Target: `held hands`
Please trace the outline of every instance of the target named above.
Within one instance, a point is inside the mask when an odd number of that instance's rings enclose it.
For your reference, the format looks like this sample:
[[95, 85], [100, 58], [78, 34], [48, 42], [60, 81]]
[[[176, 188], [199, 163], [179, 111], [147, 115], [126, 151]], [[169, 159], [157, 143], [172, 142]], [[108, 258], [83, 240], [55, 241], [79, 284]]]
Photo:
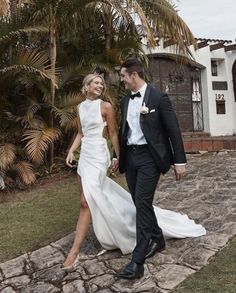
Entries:
[[117, 158], [113, 158], [112, 161], [112, 172], [117, 172], [119, 168], [119, 160]]
[[182, 179], [182, 178], [186, 176], [186, 169], [185, 165], [175, 165], [174, 168], [174, 170], [177, 182], [178, 181]]
[[75, 158], [72, 152], [69, 152], [66, 158], [66, 165], [72, 168], [73, 167], [74, 167], [72, 164], [72, 163], [75, 159]]

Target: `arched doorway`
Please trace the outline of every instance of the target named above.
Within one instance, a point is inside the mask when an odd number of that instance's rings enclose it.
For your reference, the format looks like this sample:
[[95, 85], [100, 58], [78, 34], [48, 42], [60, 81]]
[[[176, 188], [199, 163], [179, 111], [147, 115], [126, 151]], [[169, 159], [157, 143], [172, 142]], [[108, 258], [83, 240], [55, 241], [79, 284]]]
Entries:
[[234, 97], [236, 102], [236, 59], [235, 61], [232, 68], [233, 83], [234, 92]]
[[172, 104], [176, 112], [182, 132], [203, 131], [203, 119], [202, 110], [201, 91], [200, 70], [199, 70], [187, 63], [179, 64], [168, 56], [160, 54], [154, 54], [149, 56], [150, 60], [149, 67], [149, 75], [151, 78], [152, 84], [161, 90], [168, 93], [171, 99]]

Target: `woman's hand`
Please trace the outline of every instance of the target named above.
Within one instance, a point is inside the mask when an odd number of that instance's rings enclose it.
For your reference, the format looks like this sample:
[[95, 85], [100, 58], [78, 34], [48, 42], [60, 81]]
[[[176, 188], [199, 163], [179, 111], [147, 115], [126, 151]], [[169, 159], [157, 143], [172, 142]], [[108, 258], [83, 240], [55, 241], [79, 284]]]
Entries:
[[119, 160], [117, 158], [113, 158], [112, 161], [112, 172], [117, 172], [119, 168]]
[[69, 152], [66, 158], [66, 165], [72, 168], [74, 166], [70, 163], [74, 162], [72, 161], [75, 160], [75, 158], [73, 154], [73, 152]]

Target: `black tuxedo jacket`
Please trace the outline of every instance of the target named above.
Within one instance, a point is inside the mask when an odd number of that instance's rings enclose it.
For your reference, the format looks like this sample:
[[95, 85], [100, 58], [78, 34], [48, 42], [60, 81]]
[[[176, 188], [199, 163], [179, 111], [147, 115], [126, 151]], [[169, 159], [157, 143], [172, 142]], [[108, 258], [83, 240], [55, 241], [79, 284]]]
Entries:
[[[148, 85], [145, 94], [143, 102], [149, 109], [149, 113], [145, 114], [140, 114], [140, 125], [148, 145], [150, 151], [159, 170], [163, 174], [167, 172], [172, 164], [177, 163], [185, 163], [186, 160], [183, 143], [179, 126], [175, 113], [173, 109], [168, 95]], [[127, 136], [129, 128], [127, 120], [127, 113], [129, 100], [129, 96], [124, 96], [121, 101], [121, 119], [119, 131], [120, 150], [119, 169], [121, 173], [125, 173], [125, 164], [127, 152]]]

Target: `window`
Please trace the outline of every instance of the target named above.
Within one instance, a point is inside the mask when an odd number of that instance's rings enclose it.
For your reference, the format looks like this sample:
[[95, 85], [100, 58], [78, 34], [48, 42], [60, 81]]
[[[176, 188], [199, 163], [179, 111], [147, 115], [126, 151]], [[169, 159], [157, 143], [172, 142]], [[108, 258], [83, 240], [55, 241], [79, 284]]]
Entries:
[[227, 81], [213, 81], [212, 84], [212, 89], [215, 90], [228, 90], [228, 86]]
[[226, 114], [225, 105], [225, 101], [223, 100], [216, 100], [216, 113], [219, 114]]
[[211, 68], [212, 76], [218, 76], [218, 71], [217, 68], [218, 70], [217, 65], [217, 61], [212, 60], [211, 63]]

